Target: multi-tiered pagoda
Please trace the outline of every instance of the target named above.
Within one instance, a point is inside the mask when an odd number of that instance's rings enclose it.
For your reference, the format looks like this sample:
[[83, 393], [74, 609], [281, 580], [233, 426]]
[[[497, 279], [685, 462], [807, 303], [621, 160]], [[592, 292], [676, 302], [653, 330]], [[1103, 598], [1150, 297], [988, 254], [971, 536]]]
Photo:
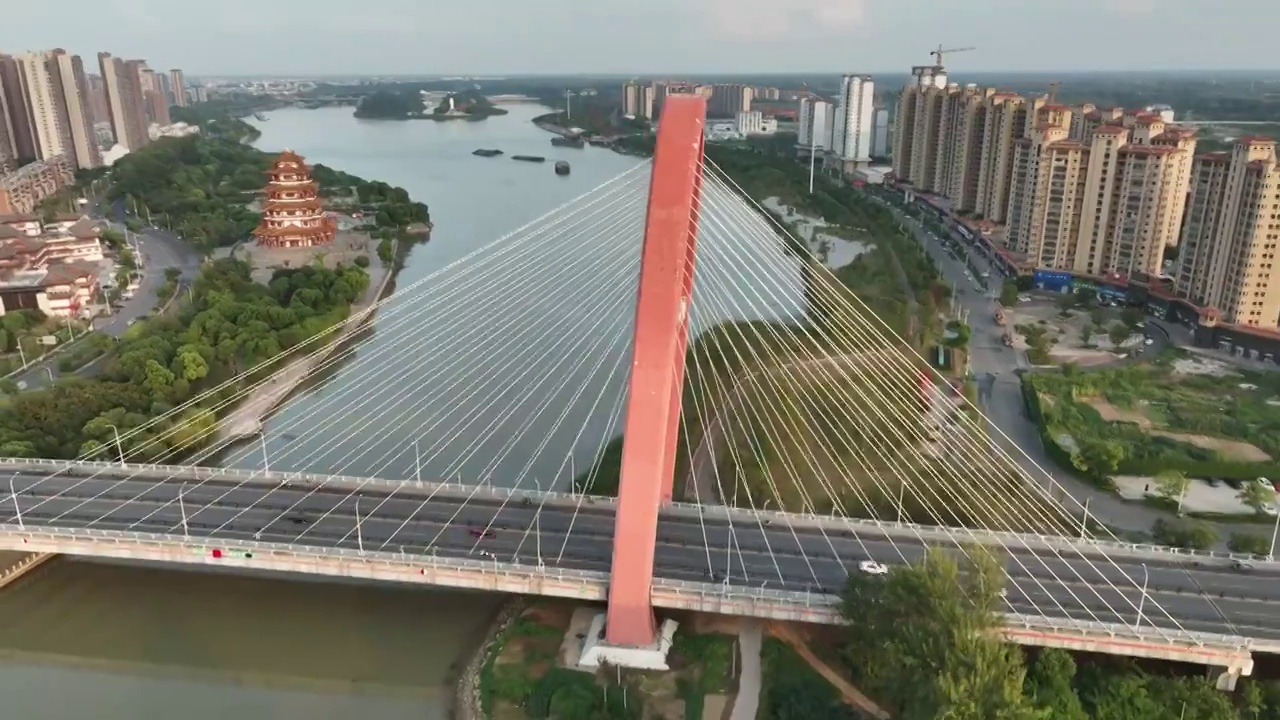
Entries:
[[263, 219], [253, 233], [259, 245], [274, 248], [314, 247], [330, 243], [335, 239], [337, 227], [335, 221], [324, 213], [323, 204], [318, 195], [318, 187], [302, 157], [290, 150], [281, 153], [268, 173], [270, 179], [264, 191]]

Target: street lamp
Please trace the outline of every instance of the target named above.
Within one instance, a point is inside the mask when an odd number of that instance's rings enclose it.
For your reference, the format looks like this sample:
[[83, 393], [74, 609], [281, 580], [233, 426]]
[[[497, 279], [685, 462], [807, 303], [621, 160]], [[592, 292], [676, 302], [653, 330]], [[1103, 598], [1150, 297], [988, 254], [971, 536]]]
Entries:
[[125, 456], [123, 452], [121, 440], [118, 428], [115, 424], [107, 424], [113, 429], [114, 439], [117, 449], [120, 467], [122, 468], [126, 467]]
[[[540, 569], [544, 567], [544, 564], [541, 551], [541, 541], [540, 518], [541, 511], [543, 504], [543, 500], [540, 496], [539, 506], [535, 512], [534, 525], [535, 523], [535, 537], [537, 562]], [[540, 495], [542, 491], [540, 481], [535, 478], [534, 483]]]
[[358, 546], [358, 550], [363, 553], [364, 549], [363, 545], [361, 516], [360, 511], [360, 498], [358, 495], [355, 500], [355, 512], [356, 518], [355, 527], [357, 535]]
[[50, 385], [55, 384], [55, 379], [52, 370], [50, 366], [46, 365], [44, 368], [48, 376]]
[[1280, 532], [1280, 502], [1277, 507], [1272, 508], [1276, 510], [1276, 522], [1273, 530], [1273, 534], [1271, 539], [1270, 552], [1268, 556], [1268, 560], [1273, 560], [1276, 552], [1277, 536]]
[[181, 522], [184, 538], [189, 540], [189, 529], [185, 505], [186, 482], [183, 482], [180, 488], [180, 492], [178, 496], [178, 501], [179, 505]]
[[1143, 623], [1145, 600], [1148, 592], [1149, 572], [1147, 565], [1143, 562], [1142, 566], [1143, 574], [1143, 582], [1140, 599], [1138, 607], [1138, 615], [1137, 622], [1135, 627], [1140, 627]]
[[15, 472], [9, 479], [9, 487], [13, 504], [15, 510], [15, 514], [19, 527], [24, 529], [24, 525], [21, 513], [21, 509], [16, 495], [16, 491], [14, 485], [14, 479], [18, 473]]

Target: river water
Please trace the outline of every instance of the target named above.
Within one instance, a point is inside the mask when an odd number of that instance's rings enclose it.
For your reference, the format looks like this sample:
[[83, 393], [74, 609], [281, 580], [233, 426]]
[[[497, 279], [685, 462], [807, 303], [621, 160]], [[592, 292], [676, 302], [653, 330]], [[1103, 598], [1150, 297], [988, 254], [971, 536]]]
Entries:
[[[383, 308], [352, 354], [294, 396], [268, 423], [265, 446], [255, 442], [231, 452], [224, 463], [260, 468], [265, 454], [272, 468], [397, 477], [444, 477], [517, 486], [532, 480], [545, 488], [569, 480], [571, 467], [584, 468], [616, 427], [634, 299], [645, 177], [619, 211], [626, 227], [597, 237], [564, 231], [540, 248], [505, 262], [490, 251], [498, 275], [478, 273], [450, 286], [449, 278], [469, 271], [460, 258], [642, 162], [606, 150], [555, 148], [530, 119], [546, 110], [532, 105], [511, 105], [509, 115], [478, 122], [357, 122], [348, 108], [277, 111], [260, 123], [262, 149], [294, 149], [310, 161], [400, 186], [430, 206], [435, 229], [430, 243], [414, 246], [396, 283], [401, 292]], [[444, 686], [452, 665], [469, 649], [502, 598], [377, 585], [307, 582], [80, 562], [63, 559], [0, 593], [0, 687], [5, 719], [91, 717], [100, 720], [267, 718], [415, 720], [444, 718], [452, 691]], [[571, 161], [572, 174], [557, 178], [549, 166], [511, 161], [511, 154], [530, 154]], [[557, 395], [534, 403], [521, 389], [571, 379]], [[801, 296], [797, 274], [791, 295], [765, 315], [794, 316]], [[501, 148], [507, 157], [487, 159], [471, 155], [476, 148]], [[617, 342], [572, 344], [573, 336], [613, 338]], [[695, 314], [695, 326], [719, 319], [720, 311]], [[565, 358], [594, 357], [573, 367], [558, 362]], [[573, 277], [562, 271], [572, 265], [586, 270]], [[482, 400], [474, 386], [493, 390]]]

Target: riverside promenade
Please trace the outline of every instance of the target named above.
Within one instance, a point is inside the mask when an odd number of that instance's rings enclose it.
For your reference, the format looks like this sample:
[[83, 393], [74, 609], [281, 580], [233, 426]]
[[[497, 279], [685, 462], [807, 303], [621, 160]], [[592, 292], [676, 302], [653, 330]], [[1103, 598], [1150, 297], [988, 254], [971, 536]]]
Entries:
[[217, 443], [221, 444], [251, 438], [262, 432], [264, 422], [277, 407], [327, 358], [371, 319], [378, 303], [382, 298], [395, 274], [395, 265], [383, 266], [379, 277], [369, 287], [362, 298], [352, 306], [350, 315], [339, 334], [327, 343], [320, 351], [302, 355], [290, 361], [284, 368], [254, 390], [250, 396], [219, 422]]

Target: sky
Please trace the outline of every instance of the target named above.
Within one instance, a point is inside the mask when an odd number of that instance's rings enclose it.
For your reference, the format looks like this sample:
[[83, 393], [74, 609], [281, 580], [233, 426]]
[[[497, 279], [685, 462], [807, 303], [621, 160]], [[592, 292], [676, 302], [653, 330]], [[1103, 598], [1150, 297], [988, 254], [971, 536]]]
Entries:
[[99, 51], [148, 60], [154, 69], [182, 68], [190, 75], [309, 75], [416, 74], [420, 75], [754, 73], [905, 71], [912, 64], [928, 64], [933, 47], [978, 47], [946, 61], [951, 72], [1224, 69], [1276, 68], [1274, 29], [1280, 26], [1280, 3], [1273, 0], [313, 0], [35, 0], [0, 0], [7, 5], [0, 28], [0, 51], [11, 53], [57, 47], [91, 58]]

